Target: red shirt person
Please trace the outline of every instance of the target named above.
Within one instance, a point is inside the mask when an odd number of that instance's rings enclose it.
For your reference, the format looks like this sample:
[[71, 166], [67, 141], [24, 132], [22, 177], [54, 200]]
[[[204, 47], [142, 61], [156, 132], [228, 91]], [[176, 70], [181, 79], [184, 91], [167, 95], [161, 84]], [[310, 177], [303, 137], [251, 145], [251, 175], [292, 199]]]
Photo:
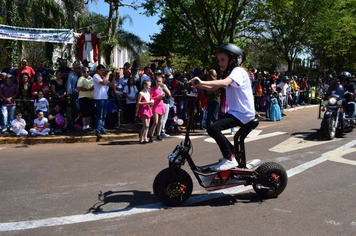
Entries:
[[33, 96], [34, 99], [38, 99], [37, 98], [38, 91], [42, 90], [46, 99], [49, 99], [49, 95], [50, 89], [48, 83], [44, 82], [43, 83], [43, 79], [42, 74], [38, 73], [37, 75], [36, 82], [32, 86], [31, 92]]
[[22, 73], [27, 73], [29, 76], [29, 80], [30, 82], [33, 81], [35, 73], [35, 72], [32, 68], [27, 65], [27, 60], [25, 59], [23, 59], [21, 63], [22, 63], [22, 67], [18, 69], [17, 74], [17, 76], [18, 84], [23, 82], [22, 79]]

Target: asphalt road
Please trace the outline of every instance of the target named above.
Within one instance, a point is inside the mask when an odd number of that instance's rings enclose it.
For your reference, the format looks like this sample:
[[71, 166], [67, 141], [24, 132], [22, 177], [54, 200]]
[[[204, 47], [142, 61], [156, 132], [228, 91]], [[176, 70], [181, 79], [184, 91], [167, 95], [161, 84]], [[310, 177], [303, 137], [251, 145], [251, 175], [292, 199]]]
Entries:
[[[332, 141], [326, 141], [316, 131], [320, 125], [317, 107], [289, 112], [282, 122], [262, 121], [246, 141], [247, 158], [280, 163], [288, 171], [289, 181], [286, 189], [278, 198], [263, 200], [250, 188], [231, 188], [216, 192], [208, 192], [199, 186], [187, 164], [183, 167], [193, 178], [193, 194], [185, 205], [169, 208], [156, 201], [152, 191], [152, 183], [157, 173], [168, 166], [167, 156], [182, 139], [178, 136], [148, 145], [139, 145], [136, 140], [94, 143], [19, 145], [0, 145], [0, 195], [1, 203], [0, 226], [0, 235], [162, 235], [297, 235], [356, 235], [356, 170], [356, 130]], [[192, 134], [193, 158], [198, 166], [215, 162], [221, 155], [216, 144], [202, 132]], [[226, 133], [231, 140], [232, 135]]]

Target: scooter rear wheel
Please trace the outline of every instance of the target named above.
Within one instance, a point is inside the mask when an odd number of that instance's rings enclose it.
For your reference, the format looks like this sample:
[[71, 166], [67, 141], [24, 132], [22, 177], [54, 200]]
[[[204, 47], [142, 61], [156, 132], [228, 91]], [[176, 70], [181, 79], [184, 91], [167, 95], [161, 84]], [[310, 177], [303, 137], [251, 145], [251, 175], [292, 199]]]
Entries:
[[189, 174], [185, 171], [181, 169], [177, 170], [173, 170], [166, 168], [159, 173], [156, 177], [153, 184], [153, 190], [156, 197], [159, 201], [168, 206], [175, 206], [179, 205], [183, 203], [190, 197], [192, 192], [193, 186], [192, 180]]
[[264, 198], [275, 198], [284, 191], [285, 187], [287, 186], [288, 178], [287, 174], [284, 168], [280, 164], [272, 162], [267, 162], [262, 164], [258, 167], [256, 171], [258, 174], [257, 178], [253, 184], [253, 188], [258, 195]]

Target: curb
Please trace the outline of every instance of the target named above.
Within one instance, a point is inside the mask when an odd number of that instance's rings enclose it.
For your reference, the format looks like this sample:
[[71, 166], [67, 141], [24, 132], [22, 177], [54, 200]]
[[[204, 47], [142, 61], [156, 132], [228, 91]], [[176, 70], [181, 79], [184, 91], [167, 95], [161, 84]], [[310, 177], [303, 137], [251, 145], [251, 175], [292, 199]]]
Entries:
[[40, 136], [34, 137], [0, 137], [0, 144], [27, 144], [32, 145], [36, 144], [55, 143], [73, 143], [96, 142], [104, 142], [120, 140], [134, 139], [138, 140], [139, 136], [138, 134], [134, 133], [131, 134], [127, 133], [123, 133], [121, 134], [117, 134], [103, 135], [101, 136], [103, 137], [98, 140], [96, 136], [95, 135], [81, 136], [73, 136], [75, 135], [67, 136], [50, 136], [38, 137]]

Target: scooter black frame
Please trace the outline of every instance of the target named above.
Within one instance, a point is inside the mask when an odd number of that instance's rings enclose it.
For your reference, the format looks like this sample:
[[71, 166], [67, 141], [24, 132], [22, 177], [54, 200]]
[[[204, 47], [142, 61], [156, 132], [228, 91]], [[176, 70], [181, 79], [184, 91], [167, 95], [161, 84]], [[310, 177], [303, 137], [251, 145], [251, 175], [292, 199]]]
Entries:
[[[232, 187], [242, 185], [252, 185], [257, 194], [265, 198], [277, 197], [286, 187], [288, 179], [285, 169], [277, 163], [271, 162], [264, 163], [261, 165], [257, 165], [249, 169], [245, 166], [251, 162], [246, 163], [245, 145], [244, 141], [250, 132], [258, 126], [259, 122], [257, 117], [239, 129], [234, 136], [234, 144], [236, 152], [235, 156], [239, 164], [239, 166], [229, 170], [220, 172], [214, 171], [212, 167], [218, 163], [215, 163], [203, 166], [196, 166], [189, 152], [192, 148], [192, 144], [189, 136], [192, 122], [191, 117], [194, 110], [194, 103], [192, 100], [191, 103], [185, 135], [185, 139], [168, 155], [169, 163], [169, 167], [161, 171], [156, 177], [153, 184], [153, 188], [155, 195], [159, 201], [166, 205], [172, 206], [179, 205], [186, 201], [190, 196], [193, 188], [191, 179], [188, 173], [181, 168], [187, 161], [194, 175], [202, 187], [209, 191]], [[197, 97], [193, 94], [188, 94], [189, 97]]]

